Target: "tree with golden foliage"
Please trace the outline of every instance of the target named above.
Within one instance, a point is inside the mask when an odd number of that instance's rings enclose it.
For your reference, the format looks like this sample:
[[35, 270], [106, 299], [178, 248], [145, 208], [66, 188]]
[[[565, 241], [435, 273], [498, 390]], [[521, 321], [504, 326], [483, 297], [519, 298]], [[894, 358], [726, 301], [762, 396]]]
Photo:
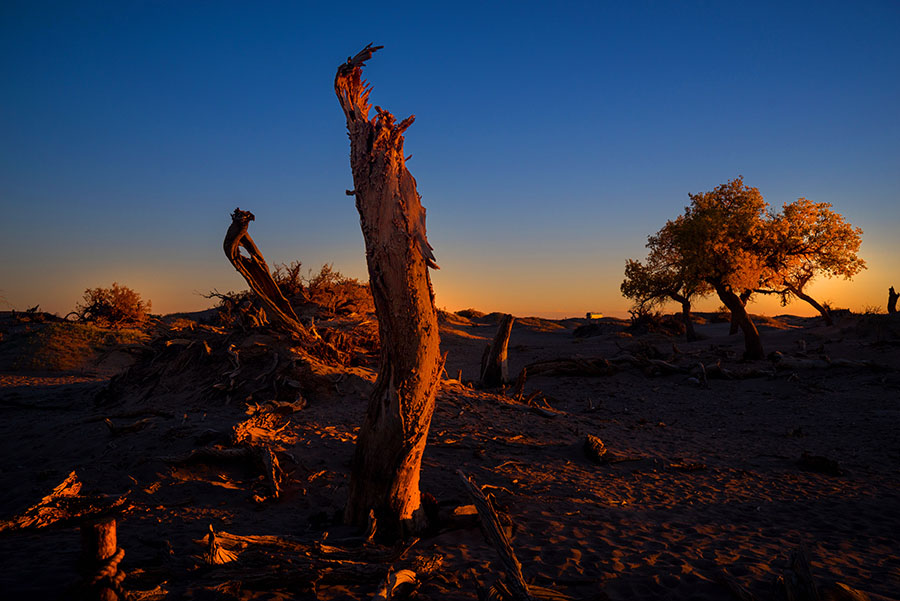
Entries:
[[779, 295], [783, 306], [787, 305], [794, 297], [804, 300], [821, 313], [827, 325], [833, 325], [833, 321], [826, 307], [807, 294], [805, 289], [817, 275], [850, 279], [867, 266], [857, 254], [860, 246], [862, 230], [846, 222], [842, 215], [834, 212], [829, 203], [817, 203], [801, 197], [796, 201], [784, 205], [781, 212], [771, 216], [766, 225], [768, 231], [767, 238], [766, 269], [758, 292]]
[[660, 306], [671, 300], [681, 304], [682, 316], [686, 330], [686, 336], [689, 341], [697, 340], [691, 317], [692, 298], [708, 294], [709, 286], [701, 280], [690, 278], [673, 239], [673, 228], [665, 227], [656, 234], [648, 238], [647, 247], [650, 251], [645, 262], [630, 259], [626, 260], [625, 279], [620, 287], [622, 294], [633, 301], [635, 310], [641, 312]]
[[668, 222], [658, 233], [648, 239], [649, 255], [646, 264], [631, 260], [626, 263], [626, 278], [621, 287], [623, 294], [640, 304], [660, 302], [664, 299], [707, 294], [714, 291], [732, 314], [732, 326], [737, 325], [745, 334], [745, 358], [756, 359], [764, 357], [760, 336], [744, 306], [753, 293], [779, 294], [784, 305], [794, 297], [804, 300], [819, 310], [830, 326], [832, 322], [827, 310], [804, 290], [816, 276], [851, 278], [865, 268], [865, 262], [857, 256], [862, 231], [848, 223], [826, 203], [816, 203], [803, 198], [784, 205], [781, 213], [773, 214], [757, 189], [745, 186], [740, 176], [709, 192], [689, 195], [691, 202], [682, 215]]
[[709, 192], [689, 195], [692, 204], [685, 208], [684, 214], [666, 224], [667, 233], [681, 257], [681, 266], [688, 281], [703, 281], [713, 290], [728, 309], [744, 334], [745, 342], [745, 359], [759, 359], [765, 357], [758, 330], [747, 312], [741, 295], [758, 287], [765, 268], [764, 253], [767, 247], [766, 204], [758, 189], [745, 186], [742, 178], [738, 177]]

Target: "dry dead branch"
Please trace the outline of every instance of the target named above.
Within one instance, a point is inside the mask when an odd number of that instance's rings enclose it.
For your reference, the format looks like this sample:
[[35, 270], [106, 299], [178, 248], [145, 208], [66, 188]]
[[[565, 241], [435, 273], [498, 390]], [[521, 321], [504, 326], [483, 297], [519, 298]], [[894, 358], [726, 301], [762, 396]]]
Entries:
[[[270, 318], [276, 321], [287, 331], [298, 336], [302, 340], [308, 340], [310, 335], [306, 328], [300, 324], [299, 319], [288, 301], [283, 295], [272, 277], [265, 259], [248, 232], [249, 222], [255, 219], [253, 213], [236, 208], [232, 215], [232, 222], [227, 231], [223, 244], [225, 254], [234, 267], [244, 278], [266, 308]], [[242, 246], [250, 256], [243, 256], [240, 251]]]
[[461, 470], [457, 470], [467, 492], [475, 504], [485, 535], [495, 548], [500, 557], [507, 575], [510, 580], [511, 598], [520, 601], [530, 601], [534, 599], [524, 578], [521, 565], [516, 557], [509, 540], [501, 525], [498, 517], [489, 500], [481, 491], [471, 478]]

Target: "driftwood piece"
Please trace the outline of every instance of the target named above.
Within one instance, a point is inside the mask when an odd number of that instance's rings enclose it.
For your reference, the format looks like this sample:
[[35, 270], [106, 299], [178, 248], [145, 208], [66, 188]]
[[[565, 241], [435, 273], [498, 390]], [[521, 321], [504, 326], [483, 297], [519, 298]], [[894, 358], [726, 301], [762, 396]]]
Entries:
[[203, 557], [205, 563], [209, 565], [221, 565], [235, 561], [238, 557], [239, 553], [232, 550], [221, 545], [217, 538], [217, 534], [210, 523], [206, 541], [207, 547], [206, 552]]
[[65, 479], [35, 505], [29, 508], [22, 514], [8, 521], [0, 522], [0, 531], [27, 529], [39, 529], [51, 526], [64, 526], [86, 519], [96, 519], [116, 511], [124, 509], [128, 493], [121, 495], [80, 495], [82, 485], [78, 480], [76, 472], [72, 471]]
[[482, 387], [492, 387], [501, 386], [509, 380], [508, 370], [508, 344], [514, 320], [513, 315], [505, 314], [500, 320], [497, 331], [481, 367], [480, 383]]
[[269, 445], [255, 444], [234, 448], [202, 447], [181, 455], [161, 457], [164, 462], [175, 464], [183, 464], [196, 461], [211, 460], [250, 460], [254, 462], [263, 475], [270, 490], [270, 494], [264, 497], [258, 496], [253, 498], [258, 502], [271, 498], [275, 499], [279, 498], [281, 490], [281, 484], [284, 474], [277, 457]]
[[[269, 318], [279, 324], [290, 333], [298, 335], [302, 339], [310, 338], [309, 332], [301, 325], [297, 316], [287, 299], [283, 295], [272, 277], [265, 259], [248, 233], [249, 222], [255, 219], [253, 213], [236, 208], [232, 215], [232, 222], [227, 231], [223, 244], [224, 251], [229, 261], [244, 278], [266, 308]], [[240, 251], [241, 246], [247, 251], [249, 257], [243, 256]]]
[[586, 455], [592, 462], [602, 465], [608, 463], [610, 458], [608, 451], [601, 439], [590, 434], [586, 434], [583, 447]]
[[428, 268], [438, 268], [425, 232], [426, 212], [416, 188], [416, 181], [405, 165], [404, 132], [415, 120], [411, 116], [398, 123], [391, 113], [375, 106], [375, 116], [370, 118], [369, 87], [362, 77], [363, 66], [380, 47], [369, 45], [337, 68], [333, 86], [344, 114], [350, 141], [350, 158], [356, 204], [365, 243], [369, 282], [379, 326], [381, 352], [379, 372], [354, 451], [345, 521], [363, 527], [374, 507], [381, 533], [408, 535], [424, 529], [427, 522], [419, 488], [419, 472], [445, 360], [440, 351], [438, 322]]
[[402, 569], [395, 571], [391, 570], [379, 588], [372, 601], [399, 601], [407, 598], [416, 590], [423, 580], [439, 570], [443, 563], [443, 557], [438, 555], [416, 557], [409, 568]]
[[586, 433], [583, 448], [586, 457], [596, 464], [601, 465], [639, 461], [645, 458], [638, 456], [627, 456], [614, 453], [607, 449], [600, 438]]
[[495, 548], [499, 555], [509, 578], [512, 598], [521, 601], [529, 601], [534, 599], [524, 578], [521, 565], [516, 557], [509, 540], [501, 525], [498, 517], [490, 502], [484, 495], [479, 487], [461, 470], [456, 470], [460, 477], [477, 510], [485, 535]]

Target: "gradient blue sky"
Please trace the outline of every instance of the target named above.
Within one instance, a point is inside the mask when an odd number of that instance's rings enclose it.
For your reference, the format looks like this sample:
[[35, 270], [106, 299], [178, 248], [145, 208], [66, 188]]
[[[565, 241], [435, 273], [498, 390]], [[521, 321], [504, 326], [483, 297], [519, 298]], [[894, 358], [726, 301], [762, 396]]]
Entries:
[[[438, 306], [455, 310], [469, 306], [525, 314], [623, 313], [629, 304], [618, 294], [625, 259], [644, 257], [646, 238], [688, 203], [687, 193], [705, 191], [740, 174], [775, 207], [802, 196], [829, 203], [865, 232], [861, 254], [871, 267], [852, 283], [827, 281], [812, 290], [839, 306], [884, 305], [889, 284], [900, 286], [897, 236], [900, 219], [900, 5], [896, 2], [583, 2], [433, 3], [167, 2], [48, 2], [3, 0], [0, 11], [0, 293], [7, 306], [69, 312], [87, 287], [127, 284], [152, 300], [155, 312], [201, 309], [211, 304], [196, 293], [246, 287], [221, 252], [221, 241], [236, 205], [257, 214], [250, 231], [271, 264], [299, 260], [313, 269], [328, 261], [347, 275], [366, 278], [362, 239], [352, 198], [343, 195], [352, 186], [345, 123], [331, 85], [337, 65], [370, 41], [385, 45], [365, 70], [374, 87], [372, 101], [402, 118], [413, 112], [418, 118], [406, 136], [406, 150], [428, 213], [428, 233], [442, 270], [433, 274]], [[752, 310], [782, 312], [773, 302]], [[801, 303], [789, 310], [808, 314]]]

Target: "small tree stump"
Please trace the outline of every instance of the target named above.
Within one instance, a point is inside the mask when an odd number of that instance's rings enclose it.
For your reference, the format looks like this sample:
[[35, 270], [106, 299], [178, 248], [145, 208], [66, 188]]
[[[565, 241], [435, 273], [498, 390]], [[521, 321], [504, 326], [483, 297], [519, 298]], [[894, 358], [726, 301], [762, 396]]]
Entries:
[[514, 320], [513, 315], [507, 314], [501, 318], [496, 334], [483, 362], [481, 376], [481, 386], [486, 387], [493, 387], [503, 385], [508, 379], [508, 344]]
[[83, 522], [80, 528], [82, 545], [81, 566], [86, 585], [84, 599], [92, 601], [115, 601], [122, 598], [121, 582], [126, 575], [118, 570], [118, 565], [125, 553], [117, 547], [116, 518], [107, 517]]

